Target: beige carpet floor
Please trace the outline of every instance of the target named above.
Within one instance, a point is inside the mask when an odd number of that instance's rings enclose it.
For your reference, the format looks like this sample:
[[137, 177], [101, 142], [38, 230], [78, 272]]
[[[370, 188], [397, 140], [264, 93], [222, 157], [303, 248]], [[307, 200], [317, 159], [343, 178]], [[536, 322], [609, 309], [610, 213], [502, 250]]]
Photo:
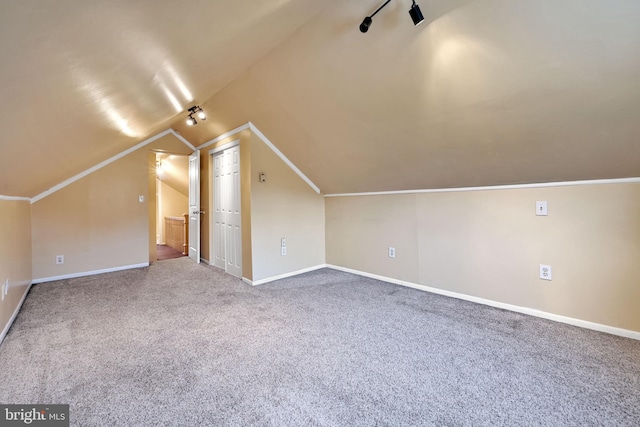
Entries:
[[0, 349], [0, 403], [69, 403], [72, 425], [87, 426], [487, 426], [640, 426], [640, 342], [470, 303], [326, 269], [254, 288], [209, 266], [197, 265], [185, 257], [157, 263], [150, 267], [34, 286]]

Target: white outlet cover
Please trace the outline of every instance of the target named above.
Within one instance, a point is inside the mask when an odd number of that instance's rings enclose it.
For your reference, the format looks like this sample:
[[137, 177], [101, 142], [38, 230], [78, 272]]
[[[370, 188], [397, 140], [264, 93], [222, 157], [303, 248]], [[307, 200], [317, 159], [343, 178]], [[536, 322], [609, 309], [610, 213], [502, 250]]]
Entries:
[[552, 279], [552, 267], [549, 265], [540, 265], [539, 276], [540, 279], [545, 280], [551, 281]]
[[144, 195], [139, 195], [139, 203], [144, 203], [145, 198]]
[[282, 246], [281, 249], [281, 254], [282, 256], [286, 256], [287, 254], [287, 250], [286, 246]]
[[286, 238], [281, 238], [281, 247], [285, 247], [286, 245]]
[[391, 258], [395, 258], [396, 254], [395, 249], [394, 247], [389, 247], [388, 250], [388, 256]]
[[64, 255], [57, 255], [56, 258], [56, 264], [61, 265], [59, 264], [64, 264]]

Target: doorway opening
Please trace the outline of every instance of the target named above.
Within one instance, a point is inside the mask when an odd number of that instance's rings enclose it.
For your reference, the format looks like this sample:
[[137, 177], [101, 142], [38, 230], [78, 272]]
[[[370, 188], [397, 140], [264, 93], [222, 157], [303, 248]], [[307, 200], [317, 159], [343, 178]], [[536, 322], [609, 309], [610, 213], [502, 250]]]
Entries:
[[156, 153], [156, 252], [158, 261], [182, 257], [188, 255], [188, 212], [189, 204], [188, 200], [189, 192], [189, 156], [165, 153]]

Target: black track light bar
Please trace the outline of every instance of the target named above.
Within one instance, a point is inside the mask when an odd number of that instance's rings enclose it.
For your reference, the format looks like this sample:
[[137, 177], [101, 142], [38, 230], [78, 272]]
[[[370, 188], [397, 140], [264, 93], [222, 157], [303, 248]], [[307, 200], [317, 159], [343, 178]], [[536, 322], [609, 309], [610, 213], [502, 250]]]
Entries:
[[[366, 33], [369, 29], [372, 24], [372, 18], [392, 0], [386, 0], [374, 13], [364, 18], [363, 22], [361, 23], [359, 28], [362, 33]], [[421, 12], [419, 7], [414, 0], [412, 0], [412, 5], [409, 13], [415, 26], [424, 21], [424, 18]]]
[[202, 120], [206, 120], [206, 116], [204, 110], [199, 106], [195, 105], [195, 106], [189, 108], [188, 110], [189, 112], [188, 117], [186, 121], [187, 125], [192, 126], [197, 124], [198, 122], [194, 116], [195, 115]]

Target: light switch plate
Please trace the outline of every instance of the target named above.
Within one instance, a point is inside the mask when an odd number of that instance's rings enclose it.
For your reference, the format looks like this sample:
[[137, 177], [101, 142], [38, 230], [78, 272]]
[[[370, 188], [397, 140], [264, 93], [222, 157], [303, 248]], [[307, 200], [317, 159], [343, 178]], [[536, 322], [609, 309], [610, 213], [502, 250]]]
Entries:
[[547, 201], [537, 201], [536, 204], [536, 215], [539, 216], [547, 216], [548, 214], [548, 208]]

